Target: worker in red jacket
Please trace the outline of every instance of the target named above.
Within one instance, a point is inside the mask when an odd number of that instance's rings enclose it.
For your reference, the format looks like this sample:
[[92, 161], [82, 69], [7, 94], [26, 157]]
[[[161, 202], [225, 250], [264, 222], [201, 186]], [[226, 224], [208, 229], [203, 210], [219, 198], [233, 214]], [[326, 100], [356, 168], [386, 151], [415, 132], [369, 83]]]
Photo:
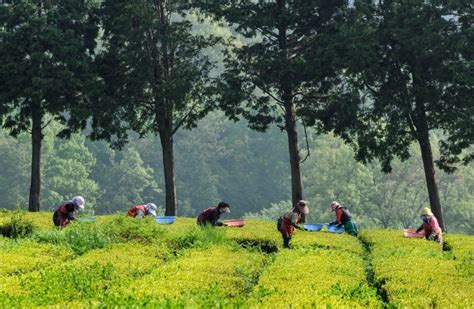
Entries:
[[330, 205], [331, 210], [335, 212], [336, 214], [336, 221], [329, 223], [331, 225], [344, 226], [345, 232], [349, 233], [350, 235], [357, 236], [358, 234], [358, 230], [357, 226], [353, 220], [352, 221], [352, 216], [348, 209], [346, 207], [342, 207], [337, 201], [333, 201]]
[[60, 205], [53, 215], [53, 221], [56, 226], [62, 228], [66, 226], [73, 220], [75, 220], [74, 214], [80, 210], [84, 209], [85, 203], [85, 199], [81, 196], [76, 196], [71, 200]]
[[443, 241], [442, 232], [437, 220], [437, 219], [433, 214], [429, 208], [425, 207], [422, 212], [421, 218], [423, 222], [421, 226], [416, 230], [417, 233], [424, 229], [425, 234], [425, 238], [429, 240], [433, 240], [440, 244], [441, 249], [443, 245]]
[[157, 207], [154, 203], [146, 203], [148, 204], [141, 205], [137, 205], [133, 206], [128, 210], [127, 215], [127, 216], [134, 217], [142, 218], [148, 215], [153, 215], [151, 216], [156, 217], [156, 213]]
[[222, 222], [218, 221], [221, 215], [225, 213], [230, 213], [230, 205], [224, 202], [220, 202], [217, 206], [207, 208], [201, 212], [200, 213], [197, 218], [197, 224], [200, 225], [221, 226], [226, 225]]
[[279, 218], [277, 222], [277, 229], [281, 232], [283, 239], [283, 245], [285, 248], [289, 248], [289, 243], [291, 239], [292, 235], [296, 229], [304, 230], [296, 224], [303, 223], [304, 215], [309, 213], [308, 203], [304, 200], [300, 200], [292, 210], [288, 211]]

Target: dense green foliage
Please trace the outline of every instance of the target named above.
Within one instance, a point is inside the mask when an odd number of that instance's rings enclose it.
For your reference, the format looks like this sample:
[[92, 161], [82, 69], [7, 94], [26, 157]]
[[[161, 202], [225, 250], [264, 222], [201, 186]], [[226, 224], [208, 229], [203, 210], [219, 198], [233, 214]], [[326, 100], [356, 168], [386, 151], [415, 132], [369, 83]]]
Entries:
[[[289, 209], [289, 185], [286, 146], [277, 129], [263, 134], [246, 129], [244, 123], [230, 124], [221, 115], [213, 114], [199, 123], [199, 127], [192, 131], [179, 133], [176, 138], [177, 189], [181, 194], [179, 201], [180, 215], [195, 216], [201, 210], [222, 200], [228, 201], [232, 206], [232, 216], [238, 217], [248, 213], [258, 213], [259, 218], [274, 219]], [[333, 213], [329, 212], [329, 203], [335, 199], [348, 206], [359, 224], [366, 226], [399, 227], [412, 227], [422, 223], [418, 218], [420, 209], [427, 206], [427, 197], [423, 180], [420, 176], [422, 167], [419, 156], [415, 155], [405, 162], [393, 161], [393, 173], [385, 174], [380, 171], [377, 162], [366, 166], [355, 161], [351, 149], [339, 139], [330, 135], [310, 135], [310, 156], [303, 164], [307, 195], [311, 208], [310, 219], [314, 222], [329, 222], [334, 220]], [[54, 183], [45, 178], [43, 201], [46, 209], [52, 210], [62, 202], [77, 194], [83, 194], [87, 200], [86, 208], [93, 209], [96, 213], [125, 212], [131, 205], [153, 201], [164, 209], [164, 197], [159, 149], [155, 138], [133, 139], [124, 151], [111, 150], [105, 142], [84, 142], [83, 138], [75, 137], [67, 141], [54, 141], [53, 131], [45, 136], [44, 158], [56, 158], [45, 160], [44, 172], [55, 170], [59, 173], [52, 176]], [[445, 210], [448, 230], [473, 233], [474, 227], [472, 222], [474, 170], [471, 164], [460, 168], [453, 175], [439, 171], [440, 194]], [[0, 187], [0, 196], [3, 208], [14, 209], [18, 203], [25, 206], [28, 189], [28, 173], [21, 170], [21, 166], [28, 165], [28, 157], [22, 155], [30, 146], [27, 138], [14, 139], [5, 135], [0, 138], [0, 144], [6, 145], [0, 149], [0, 182], [6, 186]], [[71, 178], [67, 168], [80, 163], [83, 155], [91, 158], [79, 171], [83, 170], [92, 161], [96, 162], [88, 170]], [[60, 149], [79, 149], [81, 156], [76, 156]], [[50, 162], [68, 164], [64, 167], [49, 167]], [[85, 188], [62, 192], [60, 188]], [[414, 146], [412, 152], [416, 154], [418, 150]]]
[[[248, 220], [244, 228], [219, 228], [197, 227], [193, 219], [179, 218], [173, 225], [158, 225], [152, 220], [139, 220], [118, 216], [99, 216], [96, 223], [74, 222], [64, 230], [57, 230], [50, 225], [51, 213], [21, 213], [26, 217], [35, 221], [37, 230], [31, 237], [17, 240], [0, 237], [0, 302], [7, 307], [80, 306], [209, 307], [306, 307], [310, 306], [363, 308], [435, 306], [469, 307], [473, 304], [472, 273], [473, 236], [448, 234], [451, 251], [440, 252], [436, 243], [423, 240], [403, 238], [401, 231], [385, 230], [364, 230], [362, 238], [323, 232], [317, 233], [298, 231], [294, 236], [292, 249], [283, 249], [280, 234], [276, 231], [274, 222]], [[0, 225], [11, 220], [12, 212], [0, 212]]]
[[44, 128], [48, 126], [52, 118], [59, 122], [69, 124], [61, 132], [61, 136], [68, 136], [73, 130], [82, 129], [86, 126], [84, 104], [86, 95], [95, 88], [93, 69], [91, 65], [95, 47], [98, 30], [94, 8], [96, 3], [92, 1], [78, 1], [62, 0], [52, 1], [18, 0], [9, 5], [0, 5], [0, 126], [7, 129], [12, 136], [17, 136], [23, 132], [30, 132], [32, 144], [31, 154], [31, 180], [29, 202], [30, 211], [40, 211], [41, 165], [41, 151]]
[[23, 218], [22, 213], [18, 212], [12, 216], [9, 222], [4, 222], [0, 227], [0, 235], [11, 238], [20, 238], [29, 236], [33, 233], [34, 227], [32, 220]]
[[[287, 134], [291, 183], [291, 199], [294, 204], [305, 197], [303, 186], [297, 126], [301, 115], [300, 111], [307, 105], [319, 105], [319, 100], [328, 98], [334, 84], [339, 84], [338, 70], [334, 66], [337, 55], [333, 47], [339, 38], [333, 34], [349, 5], [345, 0], [333, 1], [329, 5], [326, 0], [302, 1], [270, 1], [194, 0], [189, 2], [191, 8], [196, 8], [217, 21], [228, 23], [232, 30], [244, 39], [237, 44], [230, 44], [224, 58], [225, 70], [219, 82], [219, 94], [216, 100], [221, 108], [230, 119], [237, 120], [241, 118], [247, 119], [250, 127], [256, 130], [265, 131], [273, 122]], [[342, 94], [342, 88], [337, 91]]]
[[[472, 240], [459, 235], [448, 235], [447, 240], [450, 245], [451, 238], [458, 248], [470, 252], [471, 256], [464, 256], [460, 254], [455, 258], [452, 252], [437, 252], [432, 249], [432, 244], [415, 239], [403, 239], [391, 231], [365, 231], [361, 237], [369, 247], [373, 258], [372, 262], [374, 267], [375, 280], [379, 282], [393, 305], [397, 307], [410, 307], [414, 306], [427, 307], [448, 307], [452, 306], [463, 307], [470, 307], [473, 303], [473, 293], [471, 287], [474, 282], [474, 278], [469, 272], [469, 266], [472, 266]], [[462, 243], [457, 239], [464, 239]]]
[[206, 115], [215, 106], [212, 99], [216, 82], [211, 73], [215, 66], [215, 59], [211, 59], [204, 51], [215, 47], [220, 40], [212, 34], [204, 35], [193, 30], [193, 23], [180, 15], [180, 1], [142, 1], [118, 0], [104, 2], [100, 14], [101, 25], [104, 31], [100, 38], [103, 42], [103, 47], [95, 60], [101, 90], [94, 96], [90, 105], [92, 112], [92, 129], [91, 138], [96, 139], [105, 139], [114, 145], [122, 146], [128, 139], [129, 130], [133, 130], [141, 136], [149, 134], [158, 136], [162, 147], [166, 215], [177, 215], [177, 200], [174, 158], [174, 135], [179, 129], [195, 127], [197, 121]]
[[[414, 142], [419, 145], [429, 197], [430, 207], [444, 230], [444, 217], [435, 175], [434, 163], [444, 170], [451, 171], [456, 168], [452, 164], [469, 162], [474, 156], [470, 146], [474, 141], [473, 112], [474, 81], [472, 71], [473, 53], [465, 51], [474, 49], [472, 37], [472, 21], [474, 17], [470, 1], [389, 1], [355, 0], [353, 16], [339, 26], [342, 40], [341, 47], [348, 51], [342, 58], [345, 66], [344, 75], [348, 85], [361, 93], [349, 108], [344, 100], [326, 103], [326, 108], [314, 107], [306, 117], [324, 114], [332, 120], [324, 123], [327, 129], [335, 131], [349, 141], [353, 142], [358, 160], [368, 162], [375, 158], [379, 159], [385, 172], [391, 171], [391, 163], [394, 158], [405, 160], [411, 155], [410, 147]], [[440, 142], [434, 145], [430, 142], [430, 132], [441, 129]], [[437, 159], [433, 155], [433, 146], [439, 149], [440, 153]]]
[[[95, 1], [42, 1], [24, 0], [0, 7], [0, 93], [0, 113], [5, 130], [0, 131], [0, 207], [9, 209], [24, 208], [28, 202], [28, 181], [32, 178], [30, 193], [43, 202], [43, 209], [51, 210], [78, 193], [86, 197], [88, 211], [99, 213], [123, 212], [134, 204], [156, 202], [162, 211], [177, 196], [178, 215], [194, 216], [202, 209], [223, 199], [231, 204], [233, 216], [274, 218], [290, 207], [288, 200], [295, 199], [295, 175], [300, 174], [311, 209], [310, 220], [320, 222], [334, 219], [327, 208], [330, 201], [336, 199], [348, 206], [361, 226], [404, 227], [418, 225], [420, 209], [429, 205], [422, 176], [428, 144], [434, 162], [456, 163], [454, 156], [463, 155], [465, 164], [469, 161], [472, 132], [472, 78], [469, 65], [472, 58], [472, 8], [461, 0], [452, 3], [416, 1], [412, 6], [390, 1], [382, 7], [363, 1], [347, 7], [345, 2], [307, 1], [190, 1], [215, 19], [223, 18], [218, 24], [194, 11], [180, 16], [179, 1], [106, 1], [99, 11]], [[452, 175], [436, 170], [440, 199], [448, 230], [473, 233], [473, 166], [465, 165]], [[352, 159], [352, 149], [330, 134], [318, 136], [313, 128], [308, 130], [308, 158], [300, 164], [301, 141], [297, 142], [296, 122], [290, 125], [284, 116], [301, 116], [306, 124], [326, 127], [347, 140], [352, 133], [358, 160], [378, 159], [363, 166]], [[410, 144], [421, 135], [422, 114], [417, 99], [426, 110], [428, 129], [421, 151]], [[123, 151], [110, 149], [107, 143], [87, 141], [84, 136], [99, 137], [124, 147]], [[271, 122], [285, 125], [262, 134], [246, 130], [247, 125], [255, 129], [266, 129]], [[353, 89], [362, 92], [363, 109], [355, 111]], [[216, 49], [217, 36], [231, 43], [224, 58], [222, 45]], [[291, 131], [292, 144], [289, 155], [282, 135]], [[381, 164], [392, 169], [392, 174], [382, 174], [375, 166]], [[224, 119], [230, 116], [235, 120], [243, 115], [248, 121], [231, 124]], [[225, 112], [214, 112], [203, 118], [215, 106], [220, 106]], [[70, 135], [71, 130], [85, 128], [82, 134]], [[31, 117], [36, 109], [38, 118], [34, 126]], [[100, 16], [103, 32], [96, 31]], [[68, 140], [55, 139], [57, 135], [72, 137]], [[30, 146], [29, 131], [36, 133]], [[418, 62], [427, 64], [415, 72]], [[174, 192], [174, 168], [176, 172], [176, 196]]]

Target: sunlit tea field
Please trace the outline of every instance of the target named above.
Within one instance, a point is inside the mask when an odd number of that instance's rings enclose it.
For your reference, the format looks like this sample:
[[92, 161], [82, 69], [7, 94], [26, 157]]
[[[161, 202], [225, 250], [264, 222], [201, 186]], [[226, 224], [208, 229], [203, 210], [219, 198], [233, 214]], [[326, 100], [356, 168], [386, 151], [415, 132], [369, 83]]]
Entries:
[[180, 218], [172, 225], [160, 225], [150, 218], [139, 220], [127, 218], [122, 215], [98, 216], [96, 222], [75, 222], [60, 232], [52, 226], [51, 213], [30, 213], [0, 212], [0, 224], [3, 234], [14, 225], [16, 232], [7, 237], [0, 237], [0, 307], [56, 307], [219, 307], [281, 308], [286, 307], [379, 308], [384, 307], [447, 308], [451, 307], [470, 308], [474, 306], [474, 236], [448, 234], [445, 251], [440, 251], [436, 243], [423, 240], [404, 238], [401, 230], [363, 230], [358, 238], [346, 235], [323, 232], [296, 231], [290, 249], [284, 249], [275, 222], [248, 220], [244, 227], [198, 228], [193, 218]]

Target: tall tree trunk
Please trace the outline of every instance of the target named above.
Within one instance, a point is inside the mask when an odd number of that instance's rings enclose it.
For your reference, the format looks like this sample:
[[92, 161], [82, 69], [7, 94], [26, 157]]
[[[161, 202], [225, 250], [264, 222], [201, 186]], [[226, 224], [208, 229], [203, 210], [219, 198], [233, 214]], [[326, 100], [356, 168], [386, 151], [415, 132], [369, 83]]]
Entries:
[[42, 115], [40, 107], [36, 106], [32, 106], [32, 150], [31, 173], [31, 178], [29, 200], [29, 211], [34, 212], [38, 212], [40, 209], [40, 196], [41, 176], [40, 171], [41, 157], [42, 135]]
[[165, 202], [166, 200], [165, 209], [165, 216], [177, 216], [177, 208], [175, 176], [174, 160], [173, 141], [173, 137], [170, 133], [164, 132], [166, 133], [160, 133], [160, 139], [162, 147], [163, 161], [165, 181]]
[[[159, 85], [156, 91], [157, 96], [156, 101], [160, 103], [157, 113], [157, 117], [159, 124], [159, 131], [162, 148], [164, 173], [165, 179], [165, 215], [170, 216], [177, 216], [177, 210], [176, 184], [175, 175], [174, 160], [173, 137], [173, 116], [174, 106], [173, 102], [168, 101], [165, 94], [162, 89], [163, 85], [171, 80], [172, 58], [172, 52], [170, 51], [169, 36], [170, 21], [168, 7], [169, 3], [165, 0], [160, 0], [156, 2], [158, 16], [162, 29], [162, 34], [160, 50], [162, 54], [161, 61], [161, 67], [158, 65], [155, 66], [155, 75]], [[158, 61], [159, 57], [159, 52], [155, 51], [154, 61]]]
[[431, 209], [433, 213], [436, 217], [440, 226], [443, 231], [446, 231], [444, 221], [444, 217], [440, 201], [438, 189], [435, 176], [435, 171], [433, 158], [431, 146], [428, 132], [420, 132], [418, 141], [420, 146], [422, 158], [429, 197]]
[[285, 120], [286, 126], [285, 126], [288, 138], [288, 142], [291, 172], [292, 198], [293, 205], [295, 203], [303, 198], [303, 186], [300, 167], [300, 160], [296, 122], [295, 104], [290, 98], [288, 103], [285, 102]]
[[[415, 136], [420, 146], [425, 176], [429, 197], [431, 210], [436, 217], [440, 226], [443, 231], [446, 231], [444, 221], [444, 217], [440, 201], [438, 189], [436, 181], [434, 163], [431, 146], [429, 135], [429, 130], [423, 99], [416, 97], [415, 115], [413, 115], [414, 122], [413, 123], [416, 128]], [[420, 88], [422, 87], [417, 78], [414, 78], [414, 83]]]
[[[303, 198], [303, 187], [300, 166], [300, 160], [297, 129], [296, 122], [296, 107], [293, 98], [293, 93], [291, 83], [288, 79], [289, 74], [283, 74], [283, 78], [280, 81], [280, 88], [282, 95], [282, 100], [285, 107], [285, 127], [287, 134], [289, 151], [291, 175], [292, 197], [293, 206], [294, 205]], [[280, 20], [278, 27], [278, 37], [280, 52], [280, 60], [284, 67], [288, 67], [290, 66], [288, 58], [288, 46], [287, 41], [288, 37], [287, 28], [288, 28], [287, 21], [284, 17], [287, 13], [285, 8], [286, 4], [286, 0], [277, 0], [277, 8], [275, 18]]]

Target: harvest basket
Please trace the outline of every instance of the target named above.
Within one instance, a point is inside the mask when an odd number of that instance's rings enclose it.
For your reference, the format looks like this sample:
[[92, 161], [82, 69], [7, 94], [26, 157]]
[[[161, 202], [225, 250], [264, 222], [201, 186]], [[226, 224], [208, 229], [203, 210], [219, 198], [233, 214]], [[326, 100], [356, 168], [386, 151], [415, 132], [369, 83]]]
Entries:
[[224, 224], [229, 227], [241, 227], [245, 225], [245, 219], [231, 219], [229, 220], [224, 220]]
[[424, 236], [424, 231], [422, 231], [418, 233], [413, 229], [404, 229], [404, 236], [408, 238], [423, 238]]
[[304, 229], [307, 231], [321, 231], [321, 230], [324, 225], [325, 224], [304, 224]]
[[94, 222], [96, 221], [96, 217], [80, 217], [76, 219], [77, 221], [82, 222]]
[[176, 220], [176, 216], [157, 216], [156, 218], [156, 222], [159, 224], [173, 224]]
[[327, 229], [329, 233], [344, 233], [345, 230], [344, 227], [340, 227], [336, 225], [327, 225]]

